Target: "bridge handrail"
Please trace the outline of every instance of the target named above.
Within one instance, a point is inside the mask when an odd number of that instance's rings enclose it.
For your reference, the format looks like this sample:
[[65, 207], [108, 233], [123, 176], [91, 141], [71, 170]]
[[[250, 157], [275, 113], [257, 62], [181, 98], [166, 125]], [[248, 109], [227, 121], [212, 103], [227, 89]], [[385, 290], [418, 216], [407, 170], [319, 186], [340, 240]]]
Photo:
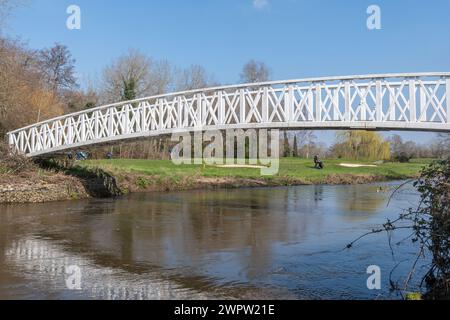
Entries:
[[272, 81], [256, 83], [251, 83], [232, 85], [228, 85], [176, 92], [152, 96], [140, 98], [132, 100], [119, 102], [105, 105], [68, 114], [57, 117], [33, 124], [7, 133], [7, 135], [10, 135], [36, 127], [84, 114], [88, 114], [94, 112], [118, 106], [121, 106], [151, 100], [156, 100], [164, 98], [181, 96], [186, 95], [192, 95], [204, 92], [223, 91], [231, 89], [237, 89], [283, 85], [288, 85], [306, 83], [331, 82], [338, 81], [365, 80], [389, 79], [412, 78], [450, 78], [450, 72], [422, 72], [418, 73], [399, 73], [377, 74], [356, 75], [344, 76], [318, 77], [312, 78], [296, 79], [280, 81]]

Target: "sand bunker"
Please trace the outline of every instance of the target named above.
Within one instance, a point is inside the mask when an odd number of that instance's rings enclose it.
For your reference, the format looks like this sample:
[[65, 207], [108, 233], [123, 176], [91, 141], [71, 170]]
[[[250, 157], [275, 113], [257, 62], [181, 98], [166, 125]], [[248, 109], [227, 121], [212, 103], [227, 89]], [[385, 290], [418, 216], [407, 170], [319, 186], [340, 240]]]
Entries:
[[343, 163], [339, 165], [342, 167], [352, 168], [369, 167], [379, 167], [375, 165], [371, 165], [355, 164], [347, 164]]

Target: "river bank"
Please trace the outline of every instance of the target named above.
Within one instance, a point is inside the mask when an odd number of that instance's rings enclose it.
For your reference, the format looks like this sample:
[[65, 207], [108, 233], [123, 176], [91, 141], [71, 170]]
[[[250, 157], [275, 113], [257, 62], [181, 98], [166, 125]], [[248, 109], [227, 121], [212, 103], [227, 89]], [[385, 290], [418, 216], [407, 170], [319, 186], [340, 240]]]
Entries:
[[80, 199], [89, 197], [85, 187], [80, 179], [60, 173], [51, 173], [42, 171], [40, 172], [29, 171], [18, 175], [14, 175], [4, 174], [0, 175], [0, 203], [38, 203]]
[[[255, 178], [221, 177], [188, 176], [176, 178], [156, 176], [143, 176], [135, 173], [125, 174], [118, 174], [118, 184], [121, 194], [144, 192], [161, 192], [195, 190], [212, 189], [232, 189], [250, 187], [265, 187], [311, 185], [311, 181], [296, 178], [282, 177], [276, 177], [271, 179]], [[31, 180], [17, 179], [9, 179], [0, 183], [0, 203], [39, 203], [72, 200], [101, 197], [113, 197], [114, 194], [107, 194], [100, 196], [93, 195], [88, 189], [98, 188], [99, 182], [87, 182], [80, 178], [60, 173], [54, 173], [39, 177], [30, 175]], [[315, 184], [331, 185], [340, 184], [362, 184], [380, 181], [388, 181], [384, 177], [359, 175], [330, 175], [327, 179]]]
[[79, 162], [72, 168], [52, 168], [42, 169], [37, 166], [20, 173], [0, 172], [0, 203], [33, 203], [82, 199], [92, 197], [108, 197], [131, 193], [144, 192], [159, 192], [214, 189], [232, 189], [246, 187], [265, 187], [311, 185], [349, 185], [407, 179], [416, 177], [423, 166], [431, 161], [425, 160], [420, 160], [405, 164], [395, 163], [389, 163], [373, 165], [373, 163], [352, 161], [356, 166], [346, 166], [350, 161], [338, 160], [326, 160], [326, 166], [324, 170], [314, 170], [311, 160], [292, 158], [288, 158], [280, 160], [280, 172], [274, 176], [261, 176], [260, 170], [256, 168], [229, 168], [209, 166], [199, 166], [191, 165], [177, 166], [169, 161], [125, 160], [103, 160]]
[[89, 198], [100, 198], [117, 196], [122, 194], [116, 184], [116, 180], [106, 172], [96, 169], [88, 169], [76, 166], [70, 168], [56, 167], [45, 167], [29, 164], [23, 169], [17, 171], [0, 168], [0, 203], [12, 204], [15, 203], [40, 203], [71, 200], [77, 200]]

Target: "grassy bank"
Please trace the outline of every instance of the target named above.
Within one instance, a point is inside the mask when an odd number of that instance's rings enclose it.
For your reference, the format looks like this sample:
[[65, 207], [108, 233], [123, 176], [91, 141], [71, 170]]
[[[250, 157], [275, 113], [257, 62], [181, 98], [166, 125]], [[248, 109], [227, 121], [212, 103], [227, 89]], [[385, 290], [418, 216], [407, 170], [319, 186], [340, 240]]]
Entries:
[[419, 160], [409, 163], [390, 163], [380, 164], [373, 167], [342, 167], [341, 163], [368, 165], [375, 165], [369, 162], [359, 162], [344, 160], [325, 160], [325, 170], [315, 170], [311, 160], [292, 158], [281, 159], [279, 173], [274, 176], [261, 176], [261, 169], [249, 168], [227, 168], [211, 166], [191, 165], [176, 166], [170, 161], [132, 160], [105, 160], [77, 162], [74, 167], [69, 168], [28, 164], [17, 171], [5, 166], [0, 166], [0, 203], [43, 202], [76, 199], [111, 195], [132, 192], [165, 191], [178, 191], [183, 190], [252, 187], [281, 186], [312, 184], [359, 184], [379, 181], [398, 180], [416, 177], [421, 169], [432, 160]]
[[285, 158], [280, 161], [279, 173], [274, 176], [262, 176], [260, 169], [250, 168], [225, 168], [212, 166], [190, 165], [176, 166], [170, 161], [134, 160], [101, 160], [81, 162], [80, 165], [92, 168], [101, 168], [115, 177], [125, 192], [148, 191], [181, 190], [197, 188], [222, 187], [268, 186], [310, 184], [357, 184], [378, 181], [397, 180], [415, 177], [424, 166], [428, 164], [430, 160], [417, 160], [410, 163], [392, 163], [378, 164], [374, 167], [358, 167], [352, 168], [340, 166], [344, 163], [348, 164], [375, 165], [370, 162], [344, 160], [340, 159], [326, 160], [324, 170], [315, 170], [311, 160], [294, 158]]

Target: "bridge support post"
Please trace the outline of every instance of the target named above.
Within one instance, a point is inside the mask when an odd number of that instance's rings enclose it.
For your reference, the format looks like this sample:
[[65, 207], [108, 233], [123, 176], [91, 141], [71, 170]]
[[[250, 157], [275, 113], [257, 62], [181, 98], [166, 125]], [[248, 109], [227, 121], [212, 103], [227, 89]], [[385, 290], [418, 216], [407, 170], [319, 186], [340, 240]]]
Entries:
[[197, 110], [197, 117], [196, 126], [197, 128], [201, 128], [203, 123], [203, 116], [202, 96], [201, 94], [197, 94], [196, 96]]
[[[43, 149], [47, 149], [48, 148], [47, 139], [47, 130], [45, 126], [44, 126], [42, 130], [42, 147]], [[26, 133], [22, 133], [20, 137], [20, 148], [23, 153], [24, 150], [24, 134]]]
[[140, 106], [140, 112], [141, 128], [142, 132], [145, 132], [149, 130], [146, 119], [146, 108], [147, 108], [145, 103], [141, 103]]
[[31, 131], [31, 141], [30, 145], [31, 143], [30, 149], [31, 147], [31, 152], [35, 152], [36, 150], [36, 139], [37, 137], [36, 130], [34, 127]]
[[130, 122], [131, 116], [130, 118], [131, 114], [130, 110], [132, 110], [131, 106], [127, 104], [125, 107], [125, 112], [123, 122], [123, 129], [125, 134], [127, 134], [131, 133]]
[[264, 87], [263, 91], [262, 102], [262, 122], [264, 123], [268, 123], [269, 121], [269, 91], [268, 87]]
[[307, 113], [306, 117], [306, 121], [314, 121], [314, 98], [313, 87], [310, 87], [307, 94], [308, 94]]
[[176, 97], [175, 100], [175, 104], [173, 104], [177, 106], [177, 121], [176, 121], [178, 128], [182, 128], [183, 126], [183, 110], [181, 100], [179, 97]]
[[208, 114], [207, 105], [207, 97], [203, 97], [203, 95], [200, 96], [202, 97], [201, 100], [202, 116], [202, 120], [201, 125], [202, 127], [207, 125]]
[[[111, 108], [107, 111], [108, 123], [108, 131], [109, 137], [113, 137], [114, 135], [113, 124], [114, 110], [115, 109]], [[72, 127], [71, 125], [70, 128]]]
[[159, 129], [160, 131], [164, 130], [165, 126], [164, 128], [164, 104], [162, 99], [158, 99], [157, 106], [158, 104], [159, 118]]
[[446, 80], [446, 96], [447, 114], [447, 123], [449, 123], [450, 125], [450, 80], [448, 77]]
[[376, 121], [380, 123], [381, 122], [383, 121], [383, 96], [382, 83], [379, 79], [377, 82], [376, 80]]
[[318, 122], [322, 121], [322, 88], [320, 83], [318, 83], [316, 87], [316, 120], [314, 120]]
[[180, 98], [180, 103], [182, 104], [184, 116], [183, 127], [189, 127], [189, 123], [190, 113], [189, 114], [190, 108], [189, 110], [190, 106], [189, 103], [184, 99], [186, 98]]
[[224, 92], [222, 91], [221, 90], [218, 94], [218, 109], [219, 117], [218, 122], [219, 120], [219, 125], [225, 125], [225, 120], [226, 116], [225, 109], [225, 105]]
[[410, 117], [410, 121], [411, 123], [415, 123], [417, 121], [416, 108], [416, 80], [410, 80], [409, 83], [409, 99]]
[[62, 139], [61, 138], [61, 131], [62, 131], [60, 127], [60, 123], [59, 122], [55, 122], [54, 130], [55, 140], [54, 138], [55, 142], [54, 140], [55, 147], [59, 147], [61, 144]]
[[13, 147], [14, 145], [14, 138], [13, 134], [8, 133], [7, 135], [8, 137], [8, 143], [10, 147]]
[[240, 123], [242, 124], [246, 123], [246, 105], [245, 96], [245, 92], [244, 90], [240, 90], [239, 92], [240, 110]]
[[347, 80], [345, 83], [345, 112], [344, 117], [345, 121], [350, 122], [351, 120], [351, 99], [350, 84]]
[[421, 85], [420, 92], [420, 122], [425, 122], [427, 119], [427, 94], [424, 85]]
[[80, 115], [79, 118], [81, 130], [80, 139], [81, 141], [79, 142], [83, 142], [86, 141], [86, 124], [85, 115], [83, 114], [84, 115]]
[[339, 104], [340, 96], [340, 88], [338, 88], [334, 90], [333, 97], [333, 119], [334, 121], [338, 121], [341, 120]]
[[99, 124], [100, 118], [99, 116], [100, 112], [98, 111], [97, 110], [94, 114], [94, 135], [95, 135], [94, 139], [99, 139], [100, 134], [99, 133]]
[[[389, 94], [389, 99], [390, 103], [389, 110], [389, 120], [392, 121], [396, 121], [396, 114], [397, 102], [395, 94], [395, 91]], [[395, 90], [394, 88], [393, 90]]]
[[293, 115], [294, 95], [294, 90], [292, 86], [289, 86], [286, 92], [285, 103], [285, 120], [287, 123], [291, 123], [292, 121]]

